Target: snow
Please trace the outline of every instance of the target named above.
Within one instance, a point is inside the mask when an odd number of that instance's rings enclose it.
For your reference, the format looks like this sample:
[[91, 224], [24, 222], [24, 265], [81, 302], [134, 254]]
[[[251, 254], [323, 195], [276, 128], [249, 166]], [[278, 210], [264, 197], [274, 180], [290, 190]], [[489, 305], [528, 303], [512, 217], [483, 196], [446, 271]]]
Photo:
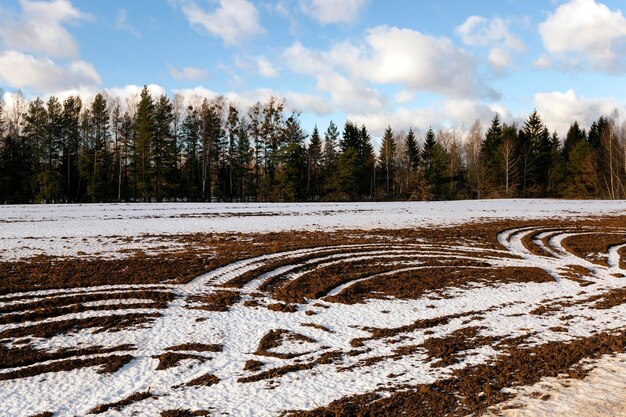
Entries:
[[[85, 311], [42, 320], [46, 322], [136, 313], [154, 313], [154, 309], [124, 307], [150, 301], [132, 297], [132, 289], [172, 290], [177, 296], [154, 322], [123, 331], [93, 333], [88, 329], [34, 341], [34, 347], [51, 350], [72, 347], [134, 345], [128, 352], [136, 358], [114, 374], [99, 374], [93, 367], [0, 382], [0, 415], [23, 417], [50, 410], [58, 417], [83, 415], [99, 404], [117, 401], [148, 389], [157, 397], [128, 406], [121, 412], [111, 410], [101, 415], [158, 415], [161, 410], [183, 408], [211, 410], [211, 415], [274, 416], [291, 409], [311, 409], [349, 395], [410, 384], [431, 383], [445, 377], [453, 369], [489, 362], [500, 353], [487, 345], [464, 353], [462, 362], [449, 367], [432, 368], [423, 353], [392, 358], [395, 348], [420, 344], [430, 337], [443, 337], [466, 326], [467, 317], [452, 318], [448, 323], [407, 333], [390, 345], [386, 339], [366, 340], [362, 354], [344, 356], [339, 362], [321, 365], [268, 380], [245, 383], [237, 381], [252, 374], [242, 369], [248, 359], [264, 361], [262, 371], [299, 363], [310, 363], [326, 352], [354, 350], [351, 340], [371, 336], [364, 328], [396, 328], [423, 319], [481, 311], [472, 321], [482, 336], [531, 336], [526, 343], [535, 344], [566, 340], [624, 327], [626, 304], [599, 311], [583, 300], [626, 284], [612, 274], [625, 272], [619, 266], [620, 246], [609, 248], [607, 266], [597, 265], [569, 253], [561, 243], [571, 232], [528, 227], [503, 231], [498, 238], [506, 251], [493, 251], [485, 258], [484, 249], [467, 246], [433, 247], [426, 242], [407, 245], [344, 245], [295, 250], [241, 260], [202, 275], [185, 285], [112, 285], [66, 290], [33, 291], [20, 294], [24, 299], [11, 300], [9, 295], [0, 298], [0, 307], [67, 294], [130, 293], [126, 299], [84, 303], [86, 307], [120, 303], [122, 309]], [[41, 254], [72, 256], [80, 252], [121, 256], [119, 249], [150, 249], [143, 242], [119, 243], [112, 237], [207, 232], [266, 232], [280, 230], [315, 230], [401, 228], [438, 224], [450, 225], [496, 218], [550, 218], [625, 214], [626, 202], [498, 200], [431, 203], [339, 204], [220, 204], [45, 206], [0, 207], [0, 250], [3, 259], [15, 259]], [[419, 260], [428, 257], [481, 260], [493, 267], [539, 267], [555, 277], [554, 282], [485, 285], [448, 289], [445, 299], [428, 294], [414, 300], [376, 299], [355, 306], [310, 299], [293, 314], [238, 303], [224, 313], [194, 309], [187, 297], [222, 291], [221, 284], [276, 259], [286, 260], [282, 266], [259, 276], [239, 291], [243, 298], [250, 297], [269, 278], [308, 265], [330, 265], [344, 260], [383, 259], [398, 255], [416, 258], [397, 263], [400, 271], [424, 269]], [[595, 401], [603, 397], [623, 406], [626, 369], [624, 355], [604, 358], [586, 380], [570, 382], [568, 387], [554, 380], [540, 382], [554, 399], [539, 402], [520, 390], [520, 399], [528, 405], [522, 410], [510, 410], [510, 416], [543, 415], [594, 415], [598, 408]], [[222, 344], [223, 351], [198, 353], [208, 360], [187, 360], [168, 370], [156, 370], [156, 356], [181, 343]], [[302, 353], [297, 358], [285, 359], [255, 355], [260, 339], [273, 329], [282, 329], [315, 340], [301, 343], [291, 341], [271, 351], [275, 353]], [[522, 244], [524, 237], [536, 233], [549, 238], [547, 248], [554, 257], [537, 256]], [[562, 275], [567, 264], [588, 267], [590, 285], [583, 288]], [[527, 314], [547, 302], [582, 301], [546, 315]], [[217, 376], [221, 382], [211, 386], [172, 388], [209, 373]], [[359, 280], [336, 286], [326, 295], [338, 295]], [[573, 315], [566, 333], [549, 330]], [[389, 356], [373, 365], [349, 367], [379, 356]], [[32, 323], [0, 324], [0, 332]], [[313, 258], [300, 262], [296, 259], [305, 253]], [[510, 252], [519, 258], [497, 256]], [[261, 303], [276, 302], [267, 296]], [[296, 280], [298, 272], [285, 277]], [[103, 247], [92, 241], [100, 237]], [[328, 331], [305, 324], [324, 326]], [[562, 414], [549, 413], [550, 407]]]
[[0, 206], [0, 259], [17, 259], [36, 255], [124, 257], [128, 251], [141, 250], [146, 252], [182, 249], [180, 245], [168, 241], [168, 249], [160, 248], [164, 244], [157, 236], [194, 233], [227, 232], [260, 233], [290, 230], [374, 229], [379, 228], [392, 229], [439, 225], [443, 226], [493, 219], [547, 219], [624, 214], [626, 210], [626, 201], [526, 200], [479, 200], [436, 202], [351, 203], [319, 203], [295, 204], [279, 203], [227, 204], [205, 203], [121, 204]]
[[607, 355], [598, 360], [589, 363], [591, 370], [587, 376], [581, 380], [565, 378], [545, 378], [536, 384], [516, 390], [517, 394], [514, 398], [494, 408], [499, 411], [491, 410], [482, 417], [567, 417], [574, 416], [597, 417], [626, 417], [626, 353], [613, 355]]

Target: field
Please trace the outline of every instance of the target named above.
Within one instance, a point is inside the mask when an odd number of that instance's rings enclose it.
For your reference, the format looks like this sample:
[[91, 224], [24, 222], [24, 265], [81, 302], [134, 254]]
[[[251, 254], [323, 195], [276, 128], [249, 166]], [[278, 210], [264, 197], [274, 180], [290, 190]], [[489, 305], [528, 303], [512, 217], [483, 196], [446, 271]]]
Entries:
[[155, 416], [395, 416], [494, 415], [511, 416], [626, 416], [626, 202], [531, 200], [430, 203], [326, 204], [169, 204], [38, 206], [0, 206], [0, 416], [144, 415]]

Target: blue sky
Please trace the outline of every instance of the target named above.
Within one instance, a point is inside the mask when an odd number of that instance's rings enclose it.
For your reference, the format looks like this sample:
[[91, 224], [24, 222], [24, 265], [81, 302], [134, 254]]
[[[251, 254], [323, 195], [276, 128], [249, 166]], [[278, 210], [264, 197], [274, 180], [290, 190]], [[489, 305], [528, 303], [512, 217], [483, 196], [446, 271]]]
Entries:
[[8, 101], [18, 88], [26, 97], [77, 94], [88, 96], [104, 89], [111, 97], [126, 98], [148, 83], [155, 93], [180, 94], [189, 102], [221, 93], [244, 106], [273, 95], [285, 97], [289, 108], [302, 112], [303, 126], [310, 131], [315, 122], [324, 129], [331, 119], [341, 124], [347, 118], [367, 124], [376, 136], [389, 124], [396, 129], [439, 127], [467, 128], [476, 118], [486, 124], [496, 111], [509, 121], [520, 121], [536, 107], [551, 128], [563, 133], [574, 118], [587, 126], [601, 114], [623, 109], [626, 95], [626, 19], [621, 10], [625, 2], [612, 0], [526, 1], [446, 1], [432, 2], [404, 0], [132, 0], [58, 0], [50, 1], [4, 0], [0, 6], [0, 84]]

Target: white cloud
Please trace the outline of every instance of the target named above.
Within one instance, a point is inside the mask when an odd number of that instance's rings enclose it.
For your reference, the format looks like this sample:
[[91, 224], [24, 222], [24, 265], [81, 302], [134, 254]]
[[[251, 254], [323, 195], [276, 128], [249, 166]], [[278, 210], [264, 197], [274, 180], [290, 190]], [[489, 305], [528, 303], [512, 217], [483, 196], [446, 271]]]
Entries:
[[283, 53], [289, 67], [295, 72], [315, 77], [317, 91], [327, 93], [330, 97], [330, 101], [333, 107], [345, 111], [363, 112], [368, 111], [379, 111], [384, 107], [385, 101], [380, 92], [370, 86], [363, 80], [359, 80], [349, 76], [336, 67], [337, 63], [332, 60], [331, 53], [311, 50], [296, 42]]
[[76, 59], [78, 55], [78, 47], [72, 35], [61, 25], [69, 21], [87, 18], [89, 16], [73, 7], [69, 0], [56, 0], [49, 2], [20, 0], [22, 11], [21, 15], [15, 16], [11, 14], [5, 15], [0, 23], [0, 36], [6, 48], [34, 53], [41, 53], [47, 56]]
[[402, 106], [382, 112], [368, 113], [353, 113], [348, 115], [349, 119], [359, 124], [365, 124], [374, 136], [382, 136], [385, 128], [390, 124], [394, 130], [406, 130], [413, 128], [423, 132], [430, 127], [437, 129], [458, 128], [465, 132], [477, 118], [483, 125], [487, 125], [497, 111], [506, 122], [512, 119], [511, 113], [496, 103], [488, 104], [469, 99], [445, 99], [424, 107], [412, 107]]
[[268, 60], [262, 56], [258, 56], [256, 60], [257, 67], [259, 74], [265, 77], [278, 77], [278, 72]]
[[323, 24], [340, 23], [351, 23], [357, 18], [360, 12], [366, 6], [366, 0], [301, 0], [300, 4], [303, 11]]
[[175, 67], [170, 67], [170, 72], [171, 76], [177, 79], [183, 79], [193, 81], [197, 81], [202, 80], [208, 78], [209, 74], [206, 69], [191, 67], [185, 67], [181, 69], [173, 68]]
[[525, 45], [521, 39], [511, 33], [508, 27], [510, 23], [504, 19], [498, 18], [488, 19], [481, 16], [471, 16], [455, 30], [462, 40], [467, 45], [479, 47], [490, 47], [489, 51], [488, 62], [494, 71], [501, 71], [513, 65], [513, 59], [512, 54], [525, 51]]
[[[595, 70], [612, 73], [620, 73], [626, 71], [626, 61], [623, 56], [626, 49], [626, 20], [620, 10], [613, 11], [605, 5], [594, 0], [570, 0], [557, 8], [544, 22], [539, 25], [539, 31], [545, 48], [556, 63], [568, 68], [587, 66]], [[549, 61], [544, 59], [537, 64], [544, 64]]]
[[411, 92], [406, 90], [402, 90], [397, 93], [394, 96], [395, 101], [399, 104], [405, 104], [411, 102], [414, 98], [414, 94]]
[[92, 65], [83, 61], [74, 61], [64, 66], [58, 64], [47, 58], [37, 58], [31, 55], [13, 51], [0, 52], [0, 79], [10, 87], [18, 89], [34, 89], [42, 93], [47, 93], [75, 88], [93, 87], [101, 83], [101, 79]]
[[222, 38], [225, 44], [230, 45], [237, 45], [242, 43], [242, 41], [256, 35], [265, 33], [259, 22], [259, 14], [257, 9], [251, 1], [247, 0], [219, 0], [219, 7], [211, 11], [207, 11], [198, 6], [193, 0], [180, 0], [183, 12], [192, 26], [199, 27], [211, 34]]
[[276, 77], [280, 74], [278, 71], [266, 57], [262, 56], [251, 57], [247, 57], [235, 56], [234, 62], [237, 67], [245, 70], [254, 71], [260, 75], [267, 78]]
[[368, 54], [354, 71], [359, 71], [361, 76], [381, 84], [397, 83], [416, 91], [432, 91], [454, 96], [466, 96], [485, 95], [493, 97], [496, 93], [478, 80], [475, 73], [476, 65], [474, 58], [463, 50], [456, 48], [448, 38], [431, 36], [409, 29], [400, 29], [395, 27], [382, 26], [369, 30], [366, 40]]
[[271, 97], [284, 98], [287, 111], [312, 112], [320, 116], [325, 115], [331, 112], [331, 108], [327, 102], [323, 97], [317, 95], [294, 92], [278, 92], [271, 89], [259, 89], [243, 92], [228, 92], [221, 94], [203, 87], [198, 87], [191, 89], [186, 89], [174, 90], [174, 93], [182, 94], [185, 105], [199, 106], [204, 98], [211, 99], [222, 96], [231, 103], [240, 107], [241, 110], [245, 110], [258, 102], [265, 102]]
[[142, 37], [141, 33], [128, 22], [128, 17], [126, 9], [123, 8], [118, 10], [118, 14], [116, 20], [115, 27], [119, 30], [126, 31], [138, 38]]
[[357, 124], [358, 126], [365, 125], [370, 133], [374, 137], [381, 137], [385, 129], [390, 126], [396, 131], [407, 130], [411, 127], [421, 130], [426, 130], [434, 122], [438, 122], [438, 114], [437, 110], [431, 107], [421, 108], [412, 108], [400, 107], [396, 109], [383, 112], [369, 113], [356, 113], [348, 114], [347, 118]]
[[547, 92], [535, 94], [534, 98], [536, 109], [550, 130], [556, 130], [563, 138], [567, 131], [571, 123], [576, 120], [584, 127], [588, 127], [602, 115], [611, 115], [616, 108], [622, 114], [624, 114], [624, 104], [619, 102], [612, 98], [579, 98], [573, 90], [569, 90], [565, 92]]
[[498, 93], [482, 82], [478, 77], [476, 71], [476, 64], [472, 56], [460, 49], [456, 48], [448, 38], [425, 35], [413, 30], [384, 26], [369, 29], [365, 38], [359, 43], [346, 42], [335, 44], [330, 50], [323, 51], [309, 49], [297, 42], [285, 50], [284, 57], [287, 64], [293, 72], [315, 77], [317, 90], [328, 92], [331, 96], [335, 105], [346, 111], [355, 111], [355, 105], [372, 111], [379, 109], [385, 104], [385, 100], [373, 85], [399, 85], [402, 89], [413, 93], [427, 91], [455, 97], [497, 97]]

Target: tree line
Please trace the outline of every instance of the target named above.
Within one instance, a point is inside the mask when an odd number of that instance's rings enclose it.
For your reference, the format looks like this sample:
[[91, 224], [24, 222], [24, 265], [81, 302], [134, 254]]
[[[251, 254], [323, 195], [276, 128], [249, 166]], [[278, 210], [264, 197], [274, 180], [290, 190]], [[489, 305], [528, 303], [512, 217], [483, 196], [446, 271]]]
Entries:
[[451, 199], [532, 197], [620, 199], [626, 197], [626, 128], [619, 125], [617, 116], [602, 116], [586, 131], [574, 120], [564, 139], [549, 131], [536, 110], [521, 125], [504, 123], [496, 113], [485, 132], [477, 120], [466, 134], [450, 129], [436, 131], [431, 128], [421, 138], [414, 130], [394, 131], [390, 126], [384, 132], [379, 149], [375, 151], [368, 128], [346, 120], [341, 130], [332, 121], [323, 132], [316, 126], [308, 136], [301, 126], [298, 113], [287, 113], [283, 100], [275, 98], [254, 105], [244, 111], [221, 97], [196, 101], [196, 105], [184, 106], [182, 96], [153, 98], [145, 86], [138, 97], [124, 105], [100, 92], [90, 103], [83, 103], [79, 97], [36, 99], [26, 102], [19, 94], [6, 112], [0, 107], [0, 203], [35, 203], [146, 201], [346, 201], [369, 200], [444, 200]]

